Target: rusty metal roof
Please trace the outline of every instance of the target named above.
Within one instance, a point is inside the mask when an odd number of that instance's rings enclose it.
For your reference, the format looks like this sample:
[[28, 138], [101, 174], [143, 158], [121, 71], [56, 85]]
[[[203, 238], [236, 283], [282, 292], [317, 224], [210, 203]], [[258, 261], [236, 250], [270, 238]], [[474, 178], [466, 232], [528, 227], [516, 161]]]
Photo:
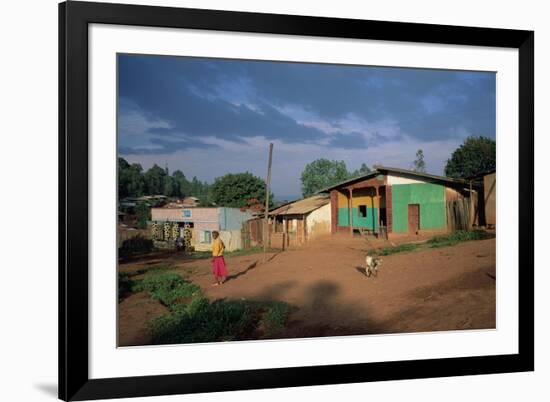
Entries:
[[301, 215], [309, 213], [329, 203], [330, 202], [330, 198], [328, 194], [318, 194], [311, 197], [291, 202], [275, 209], [269, 212], [269, 215]]
[[466, 180], [453, 178], [414, 171], [405, 169], [381, 166], [373, 166], [374, 170], [364, 175], [354, 177], [330, 186], [317, 191], [317, 193], [324, 193], [336, 188], [354, 183], [355, 182], [390, 173], [405, 175], [419, 178], [420, 179], [436, 181], [456, 185], [465, 185], [469, 183]]

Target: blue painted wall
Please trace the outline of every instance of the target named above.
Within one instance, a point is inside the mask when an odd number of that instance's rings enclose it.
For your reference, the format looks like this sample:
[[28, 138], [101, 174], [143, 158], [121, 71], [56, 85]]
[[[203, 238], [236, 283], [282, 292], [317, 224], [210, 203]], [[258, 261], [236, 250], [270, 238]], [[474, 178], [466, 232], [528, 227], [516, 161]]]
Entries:
[[231, 208], [223, 207], [218, 209], [218, 215], [220, 227], [220, 230], [241, 230], [243, 222], [253, 218], [252, 214], [248, 212], [243, 212], [238, 208]]

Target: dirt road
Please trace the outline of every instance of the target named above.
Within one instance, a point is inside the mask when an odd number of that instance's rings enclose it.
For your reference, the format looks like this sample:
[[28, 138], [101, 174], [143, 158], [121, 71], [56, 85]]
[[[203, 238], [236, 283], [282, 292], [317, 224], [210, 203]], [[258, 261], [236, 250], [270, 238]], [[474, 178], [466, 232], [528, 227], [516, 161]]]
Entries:
[[[210, 260], [184, 261], [174, 256], [167, 262], [174, 265], [176, 271], [200, 286], [210, 299], [282, 300], [296, 307], [289, 319], [283, 338], [468, 329], [495, 328], [495, 239], [466, 242], [450, 247], [423, 250], [385, 256], [377, 278], [367, 278], [364, 274], [365, 240], [361, 238], [332, 238], [316, 242], [304, 248], [270, 255], [271, 260], [263, 264], [261, 254], [227, 258], [230, 275], [226, 283], [218, 287], [211, 287]], [[119, 304], [120, 344], [145, 344], [148, 338], [145, 327], [140, 322], [162, 313], [162, 309], [150, 302], [146, 303], [139, 295], [133, 295]], [[167, 261], [151, 261], [121, 265], [120, 270], [127, 272], [139, 270]]]

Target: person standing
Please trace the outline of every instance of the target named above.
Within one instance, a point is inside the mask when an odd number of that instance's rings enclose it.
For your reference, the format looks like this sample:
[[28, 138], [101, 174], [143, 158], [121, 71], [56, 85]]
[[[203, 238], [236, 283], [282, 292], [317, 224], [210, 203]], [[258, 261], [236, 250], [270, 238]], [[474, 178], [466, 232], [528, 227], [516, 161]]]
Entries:
[[215, 282], [212, 286], [217, 286], [223, 284], [228, 273], [223, 254], [225, 246], [222, 240], [220, 239], [218, 231], [213, 231], [212, 234], [213, 239], [212, 248], [212, 256], [213, 274], [215, 278]]

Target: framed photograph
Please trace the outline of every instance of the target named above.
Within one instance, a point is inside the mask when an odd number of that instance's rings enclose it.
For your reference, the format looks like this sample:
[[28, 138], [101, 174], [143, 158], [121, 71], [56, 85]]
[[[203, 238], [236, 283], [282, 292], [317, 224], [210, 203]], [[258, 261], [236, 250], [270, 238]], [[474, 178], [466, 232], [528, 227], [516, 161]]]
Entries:
[[59, 5], [59, 397], [66, 401], [528, 371], [534, 370], [534, 162], [534, 32], [530, 31], [68, 1]]

